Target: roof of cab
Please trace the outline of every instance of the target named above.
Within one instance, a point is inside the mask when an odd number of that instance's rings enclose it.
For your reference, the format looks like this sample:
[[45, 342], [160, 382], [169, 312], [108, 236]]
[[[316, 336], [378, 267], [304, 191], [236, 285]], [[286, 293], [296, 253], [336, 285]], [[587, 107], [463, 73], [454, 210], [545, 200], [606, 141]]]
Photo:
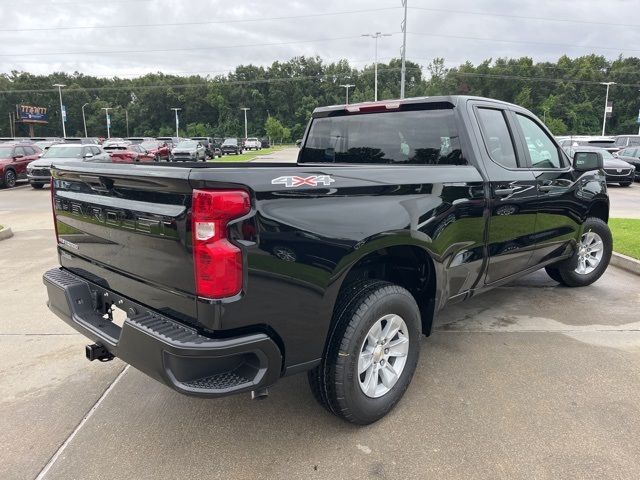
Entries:
[[345, 104], [317, 107], [313, 112], [313, 116], [324, 116], [332, 112], [345, 111], [350, 111], [355, 114], [361, 108], [369, 108], [377, 106], [383, 107], [385, 106], [390, 110], [399, 108], [403, 105], [410, 105], [436, 103], [443, 103], [450, 104], [451, 107], [455, 107], [468, 100], [484, 101], [508, 106], [522, 108], [513, 104], [499, 100], [483, 97], [460, 95], [450, 95], [446, 96], [428, 96], [385, 100], [374, 102], [368, 102]]

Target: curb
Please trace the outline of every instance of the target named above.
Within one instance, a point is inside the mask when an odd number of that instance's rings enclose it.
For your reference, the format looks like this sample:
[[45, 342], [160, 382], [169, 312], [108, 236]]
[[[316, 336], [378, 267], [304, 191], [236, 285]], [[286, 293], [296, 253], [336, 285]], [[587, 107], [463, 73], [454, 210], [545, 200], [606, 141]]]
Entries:
[[13, 236], [13, 232], [12, 232], [11, 228], [7, 227], [2, 228], [4, 229], [0, 229], [0, 240], [2, 240], [10, 238]]
[[640, 261], [628, 256], [615, 252], [613, 252], [611, 257], [610, 264], [629, 272], [640, 276]]

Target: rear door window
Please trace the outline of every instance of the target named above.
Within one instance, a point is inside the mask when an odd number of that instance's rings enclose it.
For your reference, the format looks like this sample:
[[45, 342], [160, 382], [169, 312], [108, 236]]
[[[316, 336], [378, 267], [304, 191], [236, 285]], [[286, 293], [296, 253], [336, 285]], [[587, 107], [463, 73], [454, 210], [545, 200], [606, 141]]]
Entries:
[[431, 109], [352, 114], [313, 118], [307, 138], [300, 155], [300, 163], [394, 164], [439, 165], [467, 165], [460, 144], [457, 127], [452, 107]]
[[485, 146], [492, 160], [502, 166], [508, 168], [518, 168], [518, 164], [513, 143], [513, 139], [507, 125], [506, 119], [502, 110], [481, 107], [477, 109]]

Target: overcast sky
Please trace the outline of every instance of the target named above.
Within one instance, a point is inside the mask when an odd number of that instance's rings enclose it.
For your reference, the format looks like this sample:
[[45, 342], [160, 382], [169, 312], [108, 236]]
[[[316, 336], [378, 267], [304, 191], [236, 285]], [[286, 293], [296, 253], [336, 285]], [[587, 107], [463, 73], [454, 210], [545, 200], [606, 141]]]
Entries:
[[[373, 40], [359, 35], [379, 31], [394, 34], [379, 41], [379, 58], [384, 61], [399, 54], [402, 38], [400, 27], [403, 12], [399, 0], [301, 1], [134, 0], [0, 0], [0, 72], [5, 73], [15, 69], [38, 73], [55, 71], [80, 72], [93, 75], [130, 77], [150, 72], [215, 74], [230, 71], [237, 65], [250, 63], [263, 65], [301, 55], [318, 55], [327, 61], [345, 58], [358, 68], [372, 62], [374, 53]], [[476, 0], [409, 0], [407, 58], [425, 66], [433, 57], [444, 57], [447, 65], [454, 66], [469, 60], [476, 63], [488, 58], [530, 56], [537, 60], [555, 60], [563, 54], [574, 56], [596, 53], [612, 58], [623, 56], [640, 56], [640, 18], [637, 0]], [[158, 26], [119, 28], [115, 26], [150, 24]]]

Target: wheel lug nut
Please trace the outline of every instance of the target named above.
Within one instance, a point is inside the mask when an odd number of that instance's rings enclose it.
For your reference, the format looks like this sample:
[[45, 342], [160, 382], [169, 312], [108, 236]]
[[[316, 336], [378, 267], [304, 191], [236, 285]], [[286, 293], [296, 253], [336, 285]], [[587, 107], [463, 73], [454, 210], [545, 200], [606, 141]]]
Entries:
[[387, 354], [389, 353], [389, 349], [387, 347], [385, 350], [384, 348], [384, 353]]
[[384, 359], [383, 359], [381, 360], [380, 361], [380, 365], [384, 365]]

